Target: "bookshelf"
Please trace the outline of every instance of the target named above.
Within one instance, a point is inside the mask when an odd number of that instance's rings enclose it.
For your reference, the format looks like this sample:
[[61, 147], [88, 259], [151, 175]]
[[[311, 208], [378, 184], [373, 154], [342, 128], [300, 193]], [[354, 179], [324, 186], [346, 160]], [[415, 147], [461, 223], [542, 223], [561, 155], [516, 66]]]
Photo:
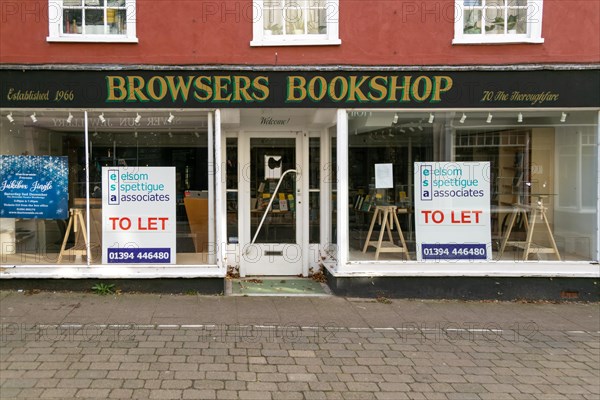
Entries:
[[[491, 168], [490, 174], [491, 184], [491, 199], [492, 213], [492, 238], [497, 239], [501, 238], [509, 217], [511, 213], [509, 209], [515, 204], [530, 205], [531, 141], [531, 130], [523, 129], [486, 132], [457, 132], [455, 139], [455, 161], [489, 161]], [[524, 235], [525, 229], [523, 222], [518, 220], [512, 231]]]

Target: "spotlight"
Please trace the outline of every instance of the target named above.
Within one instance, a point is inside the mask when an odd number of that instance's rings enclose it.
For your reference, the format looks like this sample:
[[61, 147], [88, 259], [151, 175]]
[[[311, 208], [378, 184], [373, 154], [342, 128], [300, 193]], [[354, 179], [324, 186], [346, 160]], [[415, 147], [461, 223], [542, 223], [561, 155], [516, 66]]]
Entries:
[[194, 132], [195, 137], [197, 138], [201, 137], [200, 136], [198, 132]]
[[415, 129], [413, 127], [409, 127], [409, 129], [411, 132], [415, 132]]
[[33, 123], [37, 123], [38, 121], [37, 116], [36, 118], [36, 114], [35, 112], [31, 115], [30, 116], [30, 117]]
[[464, 123], [467, 117], [465, 113], [463, 113], [459, 121], [462, 125]]
[[432, 124], [434, 121], [434, 119], [435, 117], [433, 113], [430, 113], [428, 123]]
[[422, 126], [419, 125], [418, 127], [419, 131], [423, 131], [424, 130]]
[[102, 122], [100, 123], [106, 123], [106, 118], [104, 117], [104, 113], [101, 113], [98, 118], [100, 118], [98, 119]]
[[73, 117], [72, 113], [70, 111], [69, 114], [66, 120], [67, 123], [70, 124], [72, 123]]
[[406, 132], [405, 129], [401, 128], [400, 129], [399, 131], [402, 133], [405, 133]]
[[172, 123], [175, 117], [174, 116], [172, 113], [169, 113], [169, 116], [167, 120], [168, 123]]
[[397, 124], [399, 119], [398, 115], [396, 112], [393, 118], [393, 124]]
[[567, 117], [567, 113], [563, 112], [561, 114], [560, 122], [563, 123], [566, 121]]
[[93, 137], [97, 137], [98, 135], [97, 131], [96, 133], [95, 131], [92, 135]]
[[134, 133], [134, 137], [137, 138], [138, 138], [138, 133], [136, 130]]
[[518, 115], [517, 122], [522, 123], [523, 121], [523, 114], [519, 112]]
[[173, 136], [171, 132], [168, 132], [169, 139], [170, 138], [174, 137]]
[[490, 113], [489, 112], [486, 120], [486, 123], [491, 123], [492, 121], [493, 115]]
[[12, 112], [10, 112], [6, 117], [10, 123], [14, 123], [14, 119], [12, 115]]
[[136, 113], [135, 122], [137, 124], [139, 123], [142, 117], [141, 116], [139, 113]]

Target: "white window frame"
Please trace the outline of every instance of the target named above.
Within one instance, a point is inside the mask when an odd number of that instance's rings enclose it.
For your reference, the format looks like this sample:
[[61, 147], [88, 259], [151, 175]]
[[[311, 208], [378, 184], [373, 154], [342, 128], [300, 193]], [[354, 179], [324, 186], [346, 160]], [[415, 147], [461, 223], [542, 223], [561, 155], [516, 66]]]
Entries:
[[[528, 0], [527, 5], [527, 34], [522, 34], [509, 33], [501, 34], [485, 34], [485, 30], [478, 34], [465, 34], [463, 31], [464, 25], [463, 21], [465, 13], [465, 0], [455, 0], [455, 32], [452, 44], [500, 44], [523, 43], [543, 43], [542, 30], [543, 0]], [[509, 6], [516, 0], [506, 0]], [[487, 0], [482, 0], [482, 2], [487, 8]]]
[[[339, 37], [339, 0], [327, 0], [326, 7], [327, 30], [326, 34], [309, 34], [271, 35], [265, 34], [264, 25], [265, 7], [281, 2], [285, 0], [253, 0], [253, 38], [249, 45], [254, 46], [307, 46], [330, 45], [340, 45], [341, 41]], [[301, 0], [297, 2], [300, 4]]]
[[78, 42], [123, 43], [138, 43], [136, 32], [136, 0], [125, 0], [126, 16], [126, 34], [121, 35], [117, 34], [75, 34], [63, 33], [63, 0], [49, 0], [49, 7], [48, 11], [49, 23], [49, 34], [47, 38], [47, 42]]

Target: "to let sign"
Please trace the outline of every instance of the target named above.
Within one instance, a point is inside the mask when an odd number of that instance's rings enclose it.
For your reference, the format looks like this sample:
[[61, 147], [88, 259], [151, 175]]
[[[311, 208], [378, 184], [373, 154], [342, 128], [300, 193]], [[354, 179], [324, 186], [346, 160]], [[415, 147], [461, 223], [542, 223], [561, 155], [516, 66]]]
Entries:
[[176, 213], [175, 190], [175, 167], [102, 167], [103, 180], [103, 263], [140, 264], [176, 264]]
[[417, 260], [491, 260], [490, 191], [490, 162], [418, 162], [414, 165], [415, 177], [415, 213], [417, 248]]

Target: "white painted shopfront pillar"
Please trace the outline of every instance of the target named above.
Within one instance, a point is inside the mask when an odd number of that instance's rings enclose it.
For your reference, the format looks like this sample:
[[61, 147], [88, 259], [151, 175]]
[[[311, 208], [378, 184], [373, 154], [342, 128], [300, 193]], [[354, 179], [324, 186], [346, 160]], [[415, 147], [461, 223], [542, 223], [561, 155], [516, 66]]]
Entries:
[[[215, 157], [214, 161], [215, 197], [215, 218], [216, 222], [215, 237], [215, 246], [217, 257], [216, 263], [220, 269], [226, 270], [226, 264], [224, 260], [226, 249], [226, 225], [225, 202], [223, 196], [224, 190], [223, 186], [224, 176], [222, 157], [222, 148], [221, 115], [220, 110], [216, 109], [214, 115], [214, 126], [215, 130], [214, 151]], [[212, 114], [209, 112], [209, 127], [211, 124]]]
[[349, 224], [348, 207], [348, 184], [347, 180], [348, 174], [348, 118], [346, 109], [341, 109], [337, 111], [337, 143], [336, 147], [337, 179], [337, 195], [336, 199], [337, 215], [337, 264], [334, 270], [338, 271], [344, 267], [348, 260], [349, 232], [348, 228]]

